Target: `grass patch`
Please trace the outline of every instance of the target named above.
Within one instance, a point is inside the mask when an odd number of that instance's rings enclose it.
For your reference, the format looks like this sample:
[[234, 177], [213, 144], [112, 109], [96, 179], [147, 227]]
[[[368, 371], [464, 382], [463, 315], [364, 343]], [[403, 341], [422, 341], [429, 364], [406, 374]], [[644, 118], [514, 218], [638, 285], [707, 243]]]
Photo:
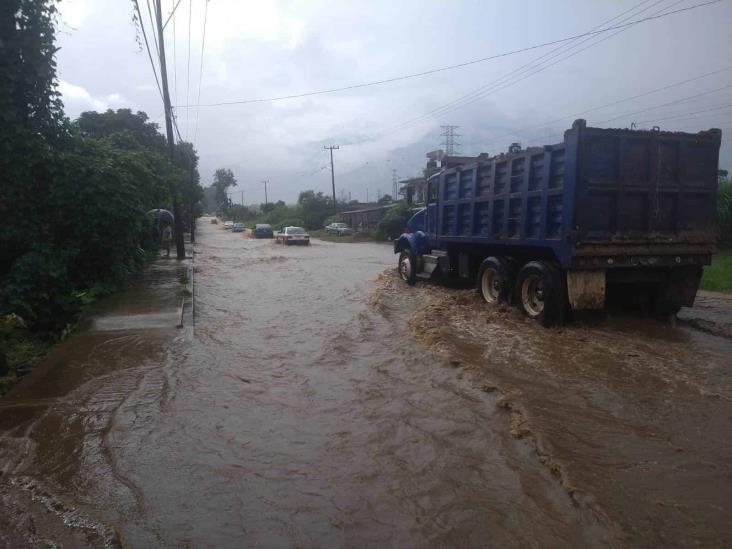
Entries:
[[364, 231], [345, 236], [338, 236], [326, 233], [326, 231], [321, 229], [322, 230], [308, 231], [311, 237], [331, 242], [349, 243], [366, 242], [386, 242], [386, 240], [382, 238], [378, 238], [375, 232], [371, 231]]
[[14, 330], [13, 333], [4, 334], [0, 336], [0, 367], [2, 371], [0, 375], [0, 396], [4, 395], [17, 381], [21, 376], [29, 371], [44, 357], [50, 348], [52, 342], [37, 337], [25, 330]]
[[722, 292], [732, 292], [732, 249], [725, 249], [721, 251], [712, 258], [712, 264], [704, 268], [704, 270], [700, 286], [701, 289], [706, 290]]

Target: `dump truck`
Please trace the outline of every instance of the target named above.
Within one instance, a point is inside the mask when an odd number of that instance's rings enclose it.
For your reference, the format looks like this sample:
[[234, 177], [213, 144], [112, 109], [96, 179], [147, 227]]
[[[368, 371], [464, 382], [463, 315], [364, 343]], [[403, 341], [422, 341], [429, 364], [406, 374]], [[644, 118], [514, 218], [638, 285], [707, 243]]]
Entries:
[[683, 306], [693, 306], [704, 265], [709, 265], [716, 248], [715, 218], [718, 162], [722, 131], [718, 129], [689, 133], [628, 129], [589, 128], [584, 120], [576, 120], [558, 144], [524, 149], [514, 143], [507, 152], [491, 157], [483, 154], [473, 162], [443, 170], [427, 180], [426, 205], [411, 218], [404, 233], [393, 241], [400, 275], [411, 286], [419, 279], [458, 277], [476, 280], [477, 289], [487, 303], [509, 302], [518, 306], [527, 316], [547, 326], [563, 323], [571, 311], [601, 309], [613, 301], [629, 299], [657, 313], [674, 314]]

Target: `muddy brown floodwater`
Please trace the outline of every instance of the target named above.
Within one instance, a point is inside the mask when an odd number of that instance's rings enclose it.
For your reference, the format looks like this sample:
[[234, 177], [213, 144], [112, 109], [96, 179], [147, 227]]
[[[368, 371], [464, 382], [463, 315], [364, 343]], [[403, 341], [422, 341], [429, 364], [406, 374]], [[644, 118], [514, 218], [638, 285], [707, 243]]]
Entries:
[[127, 292], [99, 307], [88, 326], [57, 347], [44, 363], [0, 402], [0, 545], [241, 547], [626, 546], [723, 546], [732, 543], [732, 380], [732, 341], [682, 324], [674, 327], [632, 315], [580, 320], [561, 330], [544, 330], [510, 310], [486, 308], [472, 291], [402, 284], [393, 273], [395, 260], [388, 245], [314, 242], [310, 247], [284, 247], [225, 231], [204, 221], [197, 245], [195, 327], [175, 330], [174, 262], [158, 262]]

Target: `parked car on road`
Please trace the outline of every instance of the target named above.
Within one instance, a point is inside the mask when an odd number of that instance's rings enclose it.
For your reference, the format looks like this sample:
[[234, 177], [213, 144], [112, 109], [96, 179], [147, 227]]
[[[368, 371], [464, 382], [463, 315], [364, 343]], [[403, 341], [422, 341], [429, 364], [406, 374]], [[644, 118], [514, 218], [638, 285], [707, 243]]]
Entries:
[[233, 229], [234, 223], [233, 221], [225, 221], [223, 225], [223, 226], [225, 230], [229, 230]]
[[355, 231], [351, 228], [345, 223], [339, 222], [329, 224], [325, 228], [326, 233], [338, 236], [344, 236], [353, 234]]
[[244, 223], [239, 222], [235, 222], [232, 228], [232, 232], [242, 232], [246, 229]]
[[287, 226], [276, 235], [276, 241], [285, 245], [297, 244], [306, 245], [310, 245], [310, 237], [302, 227]]
[[273, 238], [274, 234], [271, 225], [267, 224], [256, 224], [252, 232], [252, 236], [256, 238]]

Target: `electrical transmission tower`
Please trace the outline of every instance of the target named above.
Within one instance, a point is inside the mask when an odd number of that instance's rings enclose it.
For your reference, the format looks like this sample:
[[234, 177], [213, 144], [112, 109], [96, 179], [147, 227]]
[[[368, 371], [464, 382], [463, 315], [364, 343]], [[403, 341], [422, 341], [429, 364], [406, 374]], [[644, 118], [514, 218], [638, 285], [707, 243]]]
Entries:
[[460, 127], [455, 125], [441, 125], [442, 132], [440, 135], [444, 140], [440, 143], [444, 148], [445, 154], [449, 156], [459, 152], [458, 149], [460, 145], [455, 139], [461, 135], [456, 133], [456, 130]]

